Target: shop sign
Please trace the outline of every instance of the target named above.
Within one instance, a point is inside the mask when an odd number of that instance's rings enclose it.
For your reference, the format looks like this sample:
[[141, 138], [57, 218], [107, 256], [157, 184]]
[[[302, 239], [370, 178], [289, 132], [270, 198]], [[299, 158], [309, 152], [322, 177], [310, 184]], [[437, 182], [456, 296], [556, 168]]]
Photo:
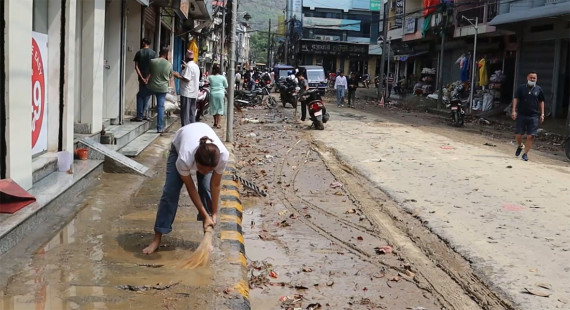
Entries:
[[380, 10], [381, 5], [381, 1], [379, 0], [370, 0], [370, 11], [375, 11], [379, 12]]
[[402, 28], [404, 12], [404, 0], [396, 0], [395, 15], [394, 23], [394, 27], [395, 29], [400, 28]]
[[47, 46], [48, 38], [47, 34], [32, 32], [32, 107], [32, 156], [47, 150], [47, 71], [47, 60], [48, 56], [47, 51]]
[[405, 24], [404, 34], [412, 34], [416, 32], [416, 18], [407, 18]]
[[301, 52], [306, 53], [311, 53], [317, 55], [334, 55], [363, 56], [368, 53], [368, 45], [360, 44], [343, 44], [323, 42], [302, 42], [301, 47]]

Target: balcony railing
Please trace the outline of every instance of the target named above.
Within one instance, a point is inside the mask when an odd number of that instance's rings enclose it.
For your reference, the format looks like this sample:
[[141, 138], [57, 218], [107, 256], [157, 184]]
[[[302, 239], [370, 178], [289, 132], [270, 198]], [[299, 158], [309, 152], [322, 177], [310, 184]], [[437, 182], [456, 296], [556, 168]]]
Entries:
[[482, 2], [474, 7], [469, 8], [465, 9], [461, 9], [459, 6], [456, 11], [457, 21], [457, 26], [461, 27], [470, 25], [469, 22], [461, 18], [462, 15], [467, 18], [475, 20], [476, 16], [481, 24], [486, 23], [490, 21], [497, 15], [498, 11], [498, 1], [494, 0], [492, 1], [488, 1]]

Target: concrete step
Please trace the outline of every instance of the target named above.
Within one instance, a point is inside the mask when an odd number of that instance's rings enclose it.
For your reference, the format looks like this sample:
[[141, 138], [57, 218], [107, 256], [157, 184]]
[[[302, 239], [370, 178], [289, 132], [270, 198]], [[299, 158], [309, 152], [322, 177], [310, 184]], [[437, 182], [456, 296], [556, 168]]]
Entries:
[[114, 138], [114, 144], [120, 147], [124, 146], [148, 130], [149, 130], [151, 124], [149, 121], [137, 122], [132, 122], [128, 121], [121, 125], [112, 125], [106, 128], [105, 130], [107, 134], [112, 134]]
[[141, 135], [120, 149], [120, 153], [126, 156], [131, 157], [136, 157], [145, 149], [157, 138], [161, 135], [151, 130]]
[[[103, 160], [75, 160], [73, 164], [73, 175], [66, 172], [54, 172], [46, 176], [34, 184], [29, 193], [35, 196], [37, 200], [33, 203], [12, 214], [0, 214], [0, 256], [5, 253], [20, 241], [30, 231], [34, 229], [44, 221], [47, 217], [56, 213], [59, 209], [63, 205], [70, 201], [89, 186], [93, 184], [96, 177], [102, 172]], [[82, 207], [78, 205], [77, 208]]]

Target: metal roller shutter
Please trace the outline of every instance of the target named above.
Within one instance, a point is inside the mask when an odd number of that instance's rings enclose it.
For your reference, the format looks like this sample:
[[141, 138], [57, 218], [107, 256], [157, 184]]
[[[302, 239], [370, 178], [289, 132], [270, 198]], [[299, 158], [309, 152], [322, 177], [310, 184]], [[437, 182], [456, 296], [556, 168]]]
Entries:
[[146, 7], [144, 10], [144, 20], [145, 28], [154, 31], [156, 27], [155, 28], [156, 14], [155, 7]]
[[546, 100], [546, 105], [547, 109], [551, 106], [553, 97], [552, 90], [552, 73], [554, 64], [555, 50], [555, 44], [553, 40], [552, 41], [530, 42], [523, 43], [520, 52], [517, 85], [525, 83], [527, 74], [532, 71], [537, 72], [538, 78], [537, 84], [542, 87]]

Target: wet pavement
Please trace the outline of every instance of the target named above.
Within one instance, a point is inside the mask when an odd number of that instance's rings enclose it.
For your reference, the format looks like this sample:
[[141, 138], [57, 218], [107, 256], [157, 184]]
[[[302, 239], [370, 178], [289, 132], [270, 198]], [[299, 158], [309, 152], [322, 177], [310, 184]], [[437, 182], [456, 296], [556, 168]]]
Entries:
[[189, 270], [179, 268], [202, 239], [202, 224], [196, 221], [196, 211], [187, 193], [183, 190], [173, 232], [164, 237], [159, 251], [151, 255], [144, 255], [140, 252], [152, 240], [154, 219], [158, 200], [162, 191], [167, 150], [173, 133], [156, 140], [137, 160], [153, 169], [157, 174], [151, 178], [127, 174], [102, 174], [98, 183], [80, 199], [81, 211], [59, 230], [54, 226], [39, 229], [5, 255], [0, 264], [2, 278], [0, 294], [0, 310], [38, 309], [218, 309], [216, 295], [223, 294], [219, 286], [224, 272], [224, 267], [213, 269], [224, 261], [214, 252], [210, 266]]

